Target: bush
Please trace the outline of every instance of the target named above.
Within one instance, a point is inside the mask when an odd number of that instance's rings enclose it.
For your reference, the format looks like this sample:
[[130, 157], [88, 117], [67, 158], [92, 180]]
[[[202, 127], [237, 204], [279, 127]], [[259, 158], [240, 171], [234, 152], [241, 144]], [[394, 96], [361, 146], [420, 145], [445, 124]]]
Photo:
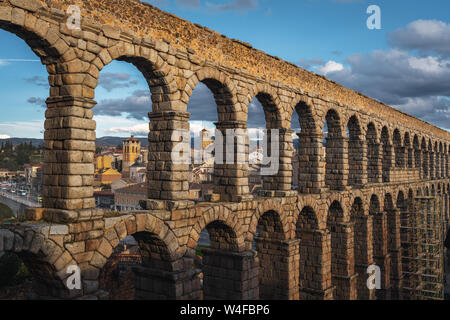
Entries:
[[21, 265], [21, 262], [17, 255], [10, 253], [5, 253], [0, 259], [0, 287], [10, 285], [14, 283], [14, 280], [15, 276], [18, 272]]
[[11, 209], [7, 206], [1, 203], [0, 204], [0, 221], [3, 220], [4, 220], [15, 217]]
[[21, 260], [16, 254], [12, 253], [5, 253], [0, 259], [0, 287], [13, 285], [23, 283], [25, 279], [31, 276], [30, 275], [29, 271]]

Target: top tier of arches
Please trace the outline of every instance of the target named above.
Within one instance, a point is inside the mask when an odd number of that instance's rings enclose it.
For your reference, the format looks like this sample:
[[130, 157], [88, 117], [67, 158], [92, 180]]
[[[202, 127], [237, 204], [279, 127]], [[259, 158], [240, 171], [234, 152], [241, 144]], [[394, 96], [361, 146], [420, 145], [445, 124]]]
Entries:
[[[107, 65], [116, 59], [134, 64], [140, 70], [147, 81], [152, 95], [152, 106], [148, 109], [151, 121], [149, 143], [170, 143], [171, 130], [188, 127], [189, 113], [188, 105], [192, 92], [201, 81], [213, 92], [218, 114], [218, 128], [247, 128], [248, 105], [255, 97], [263, 105], [267, 129], [282, 129], [286, 134], [280, 151], [288, 158], [292, 141], [289, 137], [294, 112], [298, 114], [301, 139], [313, 141], [320, 150], [322, 132], [327, 124], [329, 138], [339, 139], [343, 142], [330, 142], [326, 149], [343, 144], [356, 150], [364, 144], [379, 145], [383, 159], [382, 167], [428, 167], [423, 177], [438, 178], [448, 177], [449, 133], [421, 122], [392, 109], [391, 114], [371, 112], [367, 105], [350, 105], [302, 89], [306, 84], [299, 82], [297, 87], [279, 82], [269, 77], [265, 79], [225, 65], [211, 56], [209, 61], [197, 55], [190, 49], [182, 50], [175, 45], [153, 38], [137, 37], [131, 32], [101, 25], [86, 18], [82, 19], [81, 30], [70, 30], [66, 24], [68, 15], [62, 10], [47, 7], [43, 2], [35, 0], [25, 1], [11, 0], [0, 3], [0, 27], [23, 38], [47, 67], [49, 74], [50, 93], [45, 125], [46, 168], [45, 206], [66, 209], [80, 209], [93, 207], [92, 182], [86, 177], [93, 174], [93, 165], [91, 159], [95, 150], [95, 123], [92, 119], [95, 94], [100, 72]], [[177, 198], [178, 186], [184, 182], [176, 177], [186, 169], [172, 164], [164, 153], [154, 160], [154, 165], [161, 165], [168, 179], [160, 183], [168, 188], [168, 199]], [[240, 185], [241, 169], [234, 167], [233, 179], [227, 179], [229, 190], [245, 193], [245, 185]], [[344, 164], [338, 161], [326, 169], [328, 182], [340, 178], [327, 174]], [[274, 189], [283, 182], [286, 186], [288, 177], [284, 176], [277, 180]], [[361, 184], [363, 180], [351, 177], [352, 183]], [[386, 162], [395, 159], [392, 166]], [[346, 175], [345, 169], [341, 174]]]
[[[246, 108], [253, 98], [257, 97], [271, 116], [265, 117], [278, 123], [277, 127], [290, 128], [290, 121], [294, 110], [300, 114], [300, 121], [306, 120], [303, 127], [320, 132], [325, 122], [325, 116], [330, 109], [335, 109], [341, 119], [340, 123], [343, 133], [348, 122], [356, 113], [364, 131], [371, 119], [377, 119], [377, 129], [387, 123], [390, 131], [394, 131], [397, 123], [390, 123], [391, 116], [395, 113], [401, 113], [394, 110], [388, 115], [373, 114], [366, 110], [364, 105], [352, 106], [296, 88], [268, 79], [264, 80], [233, 68], [228, 68], [212, 59], [208, 61], [192, 53], [191, 49], [185, 51], [155, 38], [137, 37], [133, 36], [134, 32], [102, 25], [90, 17], [88, 12], [82, 11], [81, 30], [69, 30], [66, 24], [69, 15], [63, 11], [67, 6], [64, 1], [54, 1], [53, 8], [48, 8], [44, 1], [32, 0], [27, 2], [12, 0], [1, 3], [0, 27], [21, 37], [42, 60], [45, 65], [59, 64], [55, 73], [85, 73], [85, 81], [55, 81], [51, 87], [82, 84], [82, 96], [89, 91], [86, 87], [94, 90], [97, 85], [99, 71], [113, 60], [123, 60], [134, 64], [143, 74], [152, 89], [152, 96], [165, 96], [156, 98], [153, 111], [173, 110], [178, 108], [175, 103], [169, 109], [165, 104], [158, 108], [157, 102], [179, 102], [178, 111], [185, 111], [190, 97], [198, 82], [204, 82], [214, 94], [217, 105], [228, 112], [236, 113], [235, 118], [246, 122]], [[399, 131], [412, 137], [416, 134], [435, 140], [433, 144], [444, 147], [450, 136], [447, 132], [435, 128], [440, 134], [431, 134], [427, 128], [422, 132], [423, 123], [411, 125], [410, 117], [405, 115], [405, 122], [399, 124]], [[95, 8], [97, 2], [90, 0]]]

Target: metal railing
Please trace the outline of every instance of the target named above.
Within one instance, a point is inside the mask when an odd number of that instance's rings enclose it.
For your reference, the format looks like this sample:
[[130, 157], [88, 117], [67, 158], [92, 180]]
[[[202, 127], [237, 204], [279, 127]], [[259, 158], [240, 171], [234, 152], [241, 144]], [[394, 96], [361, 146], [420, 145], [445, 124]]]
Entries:
[[0, 196], [21, 204], [31, 208], [34, 208], [41, 207], [41, 204], [35, 201], [29, 200], [30, 199], [25, 199], [19, 196], [11, 194], [6, 192], [1, 192], [0, 190]]

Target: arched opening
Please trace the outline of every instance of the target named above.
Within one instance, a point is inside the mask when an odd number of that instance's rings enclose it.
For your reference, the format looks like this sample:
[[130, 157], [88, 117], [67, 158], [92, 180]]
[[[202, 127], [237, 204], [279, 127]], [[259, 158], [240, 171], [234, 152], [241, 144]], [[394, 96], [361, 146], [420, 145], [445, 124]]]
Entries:
[[387, 230], [388, 250], [389, 256], [387, 256], [390, 277], [388, 285], [386, 285], [385, 299], [398, 300], [402, 300], [402, 280], [403, 276], [402, 263], [402, 252], [401, 235], [404, 231], [402, 228], [402, 212], [394, 207], [394, 203], [391, 194], [385, 194], [384, 203], [384, 211], [387, 216]]
[[439, 147], [440, 165], [440, 178], [445, 178], [445, 163], [444, 152], [444, 148], [442, 142], [439, 143]]
[[389, 133], [387, 127], [383, 127], [381, 135], [381, 140], [383, 153], [382, 168], [382, 181], [385, 182], [390, 182], [390, 174], [392, 167], [392, 146], [390, 142], [390, 138]]
[[344, 155], [344, 145], [345, 139], [343, 139], [343, 135], [341, 127], [339, 114], [335, 110], [331, 109], [327, 113], [325, 118], [326, 122], [323, 128], [323, 132], [326, 136], [325, 140], [326, 160], [326, 168], [325, 183], [330, 189], [337, 190], [341, 189], [346, 185], [346, 181], [348, 170], [348, 164]]
[[349, 120], [347, 125], [348, 139], [349, 137], [348, 146], [348, 165], [349, 169], [348, 184], [351, 185], [363, 185], [365, 181], [364, 172], [366, 169], [363, 164], [365, 151], [364, 144], [364, 138], [361, 131], [358, 118], [354, 114]]
[[239, 243], [235, 231], [223, 221], [215, 221], [208, 224], [205, 229], [209, 235], [209, 246], [203, 246], [201, 250], [197, 250], [197, 257], [196, 268], [200, 269], [200, 299], [209, 300], [250, 299], [257, 299], [259, 295], [258, 288], [258, 270], [259, 266], [258, 259], [251, 255], [239, 252]]
[[268, 211], [262, 215], [258, 222], [255, 240], [255, 245], [259, 260], [259, 287], [260, 299], [265, 300], [280, 300], [289, 298], [289, 293], [288, 291], [290, 279], [284, 273], [279, 271], [284, 269], [287, 273], [289, 269], [289, 263], [283, 248], [285, 244], [286, 236], [278, 213], [272, 211]]
[[9, 300], [68, 299], [80, 297], [83, 291], [73, 287], [71, 291], [68, 286], [69, 281], [68, 276], [67, 269], [73, 262], [68, 261], [64, 258], [67, 254], [54, 241], [42, 236], [40, 230], [33, 230], [28, 228], [25, 230], [11, 231], [6, 229], [1, 230], [0, 235], [0, 242], [2, 245], [2, 250], [0, 253], [0, 299]]
[[357, 296], [358, 300], [370, 300], [374, 299], [374, 291], [367, 288], [367, 269], [369, 265], [373, 264], [373, 255], [372, 232], [372, 218], [365, 214], [363, 200], [357, 196], [353, 203], [350, 214], [351, 221], [354, 225], [354, 247], [355, 271], [358, 275], [357, 284]]
[[390, 275], [389, 270], [390, 261], [387, 257], [388, 250], [387, 225], [387, 217], [385, 213], [381, 211], [380, 203], [377, 195], [372, 195], [370, 200], [369, 213], [372, 217], [373, 221], [373, 248], [375, 264], [381, 268], [381, 275], [382, 289], [376, 291], [376, 298], [380, 300], [386, 299], [387, 293], [389, 286]]
[[380, 146], [378, 142], [377, 132], [374, 123], [369, 123], [367, 130], [366, 138], [367, 144], [367, 157], [368, 161], [367, 165], [368, 177], [368, 183], [379, 183], [381, 178], [380, 170], [381, 170], [379, 161], [380, 157]]
[[19, 273], [15, 276], [21, 276], [29, 279], [31, 278], [32, 284], [32, 291], [27, 293], [27, 299], [37, 299], [68, 298], [72, 295], [76, 295], [76, 293], [69, 291], [62, 280], [57, 274], [57, 271], [54, 266], [47, 262], [43, 255], [42, 250], [36, 254], [31, 252], [21, 251], [23, 252], [16, 253], [18, 257], [24, 264], [20, 266]]
[[406, 160], [405, 158], [406, 163], [407, 164], [405, 164], [407, 168], [413, 168], [414, 163], [413, 158], [413, 150], [411, 147], [411, 145], [410, 136], [408, 132], [405, 132], [404, 141], [404, 151], [406, 155]]
[[435, 179], [435, 160], [432, 143], [430, 139], [428, 142], [428, 146], [429, 164], [429, 172], [430, 178], [431, 180]]
[[[117, 246], [112, 249], [112, 253], [99, 273], [98, 279], [99, 289], [108, 293], [108, 300], [132, 300], [137, 299], [136, 291], [140, 292], [139, 284], [137, 285], [138, 289], [135, 288], [137, 281], [134, 270], [135, 267], [141, 266], [142, 262], [142, 252], [146, 251], [140, 247], [143, 243], [137, 242], [135, 236], [127, 236], [126, 238], [118, 242]], [[137, 237], [141, 236], [141, 240], [146, 236], [148, 241], [152, 242], [151, 237], [156, 237], [152, 234], [142, 235], [137, 235]], [[153, 292], [152, 295], [155, 296], [160, 293]], [[144, 287], [141, 291], [147, 291]], [[146, 299], [144, 297], [140, 299]]]
[[407, 205], [408, 211], [412, 212], [412, 209], [414, 204], [414, 200], [415, 196], [414, 195], [414, 191], [411, 189], [410, 188], [408, 192]]
[[400, 132], [398, 129], [395, 129], [393, 135], [393, 140], [395, 156], [395, 167], [398, 168], [404, 168], [405, 164], [404, 149], [402, 145], [402, 140]]
[[423, 178], [429, 178], [429, 158], [428, 151], [426, 143], [425, 138], [422, 138], [421, 146], [423, 161], [422, 160], [423, 172]]
[[352, 286], [350, 282], [345, 280], [349, 275], [349, 271], [353, 274], [353, 272], [349, 270], [353, 268], [353, 262], [349, 266], [349, 262], [353, 261], [353, 229], [344, 223], [344, 212], [339, 201], [334, 201], [330, 206], [328, 212], [327, 227], [331, 235], [331, 280], [332, 284], [335, 288], [335, 300], [346, 300], [355, 299], [355, 292], [352, 292]]
[[[297, 132], [298, 139], [294, 138], [293, 142], [297, 155], [293, 163], [293, 188], [298, 190], [301, 193], [318, 193], [324, 184], [323, 170], [321, 166], [323, 162], [323, 135], [317, 131], [316, 122], [312, 114], [312, 110], [310, 106], [304, 102], [299, 102], [294, 109], [291, 120], [291, 129]], [[313, 151], [318, 149], [318, 152]]]
[[275, 192], [290, 191], [292, 186], [292, 159], [293, 155], [292, 136], [292, 131], [282, 127], [279, 111], [273, 96], [267, 93], [259, 92], [248, 106], [248, 111], [249, 151], [249, 185], [250, 193], [257, 194], [258, 190], [264, 190], [264, 196], [271, 196]]
[[445, 177], [448, 178], [450, 177], [449, 168], [449, 160], [450, 146], [449, 144], [448, 148], [446, 143], [444, 148], [445, 158]]
[[[248, 157], [249, 153], [247, 121], [247, 113], [243, 111], [237, 111], [236, 103], [230, 87], [231, 83], [226, 82], [224, 75], [219, 74], [204, 76], [199, 73], [194, 80], [188, 82], [186, 92], [188, 104], [187, 110], [191, 115], [191, 120], [196, 120], [198, 125], [207, 131], [204, 141], [196, 149], [203, 149], [197, 154], [203, 154], [207, 153], [208, 157], [202, 157], [209, 167], [208, 171], [212, 173], [212, 185], [205, 200], [209, 200], [211, 194], [215, 194], [221, 201], [236, 201], [249, 195], [248, 174]], [[193, 103], [193, 95], [196, 90], [202, 91], [202, 103]], [[211, 132], [215, 126], [213, 139]], [[215, 167], [211, 170], [212, 161]], [[205, 102], [209, 104], [205, 109]], [[214, 99], [211, 99], [211, 92]]]
[[435, 179], [439, 179], [440, 177], [440, 156], [439, 151], [438, 144], [439, 143], [435, 142], [434, 147], [435, 165]]
[[[299, 276], [300, 300], [318, 299], [314, 292], [324, 292], [324, 294], [318, 296], [321, 298], [333, 298], [331, 291], [324, 291], [330, 288], [331, 280], [329, 254], [328, 244], [330, 240], [330, 236], [328, 230], [319, 230], [317, 216], [313, 208], [306, 206], [301, 211], [297, 220], [296, 227], [296, 236], [299, 240], [300, 251]], [[312, 273], [321, 274], [323, 277], [315, 277], [311, 276]]]
[[423, 170], [421, 162], [422, 158], [422, 156], [420, 150], [419, 139], [417, 135], [414, 135], [413, 142], [414, 162], [414, 168], [418, 169], [420, 177], [423, 178]]
[[10, 252], [5, 253], [3, 251], [0, 255], [0, 300], [25, 300], [33, 298], [33, 284], [30, 272], [22, 260], [16, 253]]
[[416, 194], [417, 197], [421, 197], [422, 195], [422, 191], [419, 187], [419, 189], [417, 189]]
[[450, 218], [450, 184], [447, 184], [445, 195], [445, 220], [446, 226], [450, 226], [449, 222]]
[[[98, 86], [95, 90], [96, 98], [99, 102], [92, 110], [95, 114], [93, 119], [96, 123], [95, 151], [93, 155], [94, 163], [94, 179], [92, 187], [96, 207], [109, 211], [118, 211], [122, 212], [145, 209], [142, 203], [147, 200], [150, 192], [151, 198], [157, 198], [164, 191], [161, 182], [157, 191], [154, 185], [155, 170], [148, 172], [149, 160], [154, 160], [154, 154], [156, 150], [154, 146], [149, 148], [149, 139], [154, 140], [151, 132], [149, 136], [149, 125], [148, 115], [157, 99], [151, 92], [157, 92], [160, 87], [158, 78], [150, 62], [138, 57], [121, 57], [105, 66], [99, 74]], [[86, 186], [85, 193], [89, 190]], [[83, 176], [86, 181], [87, 176]]]
[[147, 231], [141, 231], [128, 236], [124, 239], [116, 242], [118, 244], [108, 252], [101, 245], [97, 250], [108, 258], [105, 263], [98, 276], [99, 284], [99, 289], [108, 292], [108, 299], [113, 300], [168, 300], [184, 298], [185, 299], [197, 299], [200, 292], [198, 284], [195, 289], [195, 282], [199, 283], [199, 279], [194, 279], [190, 284], [193, 289], [188, 292], [179, 292], [178, 288], [179, 284], [179, 280], [171, 274], [179, 274], [180, 279], [186, 275], [181, 274], [182, 266], [174, 257], [169, 248], [169, 244], [164, 241], [158, 234]]
[[[18, 26], [2, 21], [0, 25], [0, 40], [5, 49], [0, 60], [0, 79], [2, 90], [2, 116], [0, 120], [0, 160], [1, 182], [0, 193], [13, 201], [18, 198], [22, 201], [30, 202], [35, 206], [41, 206], [44, 194], [43, 190], [44, 178], [44, 155], [47, 151], [44, 146], [44, 139], [49, 140], [54, 133], [51, 129], [44, 135], [44, 123], [47, 106], [46, 101], [50, 93], [50, 84], [54, 85], [54, 65], [59, 59], [59, 53], [51, 49], [47, 41], [42, 39], [32, 31], [26, 29], [22, 26]], [[3, 205], [0, 209], [0, 216], [8, 217], [11, 211]], [[23, 218], [22, 212], [14, 211], [19, 218]]]
[[407, 210], [407, 202], [404, 195], [403, 191], [400, 190], [398, 193], [397, 201], [396, 205], [399, 210], [403, 211]]
[[218, 114], [214, 94], [205, 83], [200, 82], [192, 92], [187, 108], [188, 112], [191, 114], [190, 119], [191, 136], [194, 140], [194, 161], [192, 161], [189, 170], [189, 199], [196, 201], [208, 201], [214, 192], [215, 153], [215, 140], [216, 132], [214, 124], [218, 121]]

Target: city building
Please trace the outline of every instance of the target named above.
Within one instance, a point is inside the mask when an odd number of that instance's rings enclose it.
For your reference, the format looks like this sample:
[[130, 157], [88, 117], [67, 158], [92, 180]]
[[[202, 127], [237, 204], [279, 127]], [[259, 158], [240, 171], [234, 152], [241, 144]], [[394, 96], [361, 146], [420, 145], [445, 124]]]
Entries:
[[190, 182], [197, 183], [213, 183], [214, 167], [214, 160], [210, 161], [212, 162], [204, 163], [201, 165], [194, 166], [191, 171], [190, 180]]
[[139, 162], [135, 162], [132, 166], [129, 167], [129, 179], [134, 182], [137, 183], [142, 183], [146, 182], [146, 180], [147, 166], [143, 163]]
[[2, 168], [1, 170], [0, 168], [0, 177], [1, 179], [5, 179], [17, 177], [25, 177], [25, 171], [11, 171], [7, 169]]
[[131, 180], [123, 178], [116, 180], [115, 181], [111, 183], [111, 190], [114, 192], [119, 189], [121, 189], [134, 184]]
[[115, 206], [114, 205], [114, 193], [111, 191], [94, 191], [94, 195], [96, 206], [96, 208], [100, 208], [110, 210], [114, 210]]
[[42, 165], [38, 165], [24, 164], [24, 169], [25, 177], [27, 184], [31, 184], [32, 183], [32, 179], [36, 177], [38, 169], [42, 169]]
[[122, 174], [125, 178], [129, 177], [130, 169], [130, 168], [138, 159], [141, 153], [141, 143], [139, 139], [137, 139], [133, 136], [130, 137], [130, 138], [123, 141], [123, 147]]
[[122, 178], [121, 173], [115, 169], [112, 168], [112, 158], [108, 155], [98, 155], [95, 159], [95, 179], [97, 182], [97, 184], [110, 184], [115, 181]]
[[201, 132], [201, 136], [202, 150], [206, 150], [210, 145], [214, 143], [214, 141], [211, 137], [210, 133], [207, 129], [203, 129]]
[[189, 198], [190, 200], [199, 201], [205, 201], [207, 196], [213, 194], [214, 190], [214, 185], [209, 183], [190, 183], [189, 188]]
[[140, 183], [142, 184], [137, 184], [129, 186], [114, 191], [114, 201], [115, 209], [119, 211], [141, 210], [140, 202], [147, 199], [147, 183]]

